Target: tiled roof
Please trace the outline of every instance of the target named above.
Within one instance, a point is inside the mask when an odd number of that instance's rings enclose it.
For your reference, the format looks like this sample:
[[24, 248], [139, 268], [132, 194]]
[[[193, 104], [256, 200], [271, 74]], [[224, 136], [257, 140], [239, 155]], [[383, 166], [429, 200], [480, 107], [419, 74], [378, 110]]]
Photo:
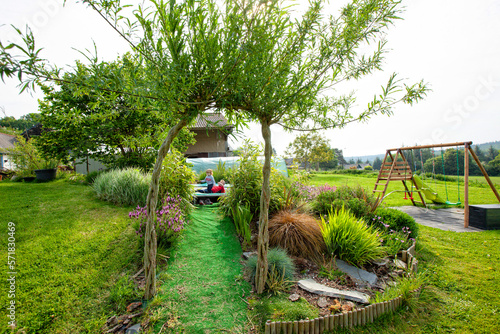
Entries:
[[208, 114], [204, 114], [198, 116], [194, 125], [190, 127], [193, 130], [197, 129], [218, 128], [233, 128], [233, 125], [228, 124], [228, 122], [222, 114], [218, 113], [212, 113]]
[[14, 143], [18, 140], [16, 140], [15, 136], [2, 133], [0, 133], [0, 152], [2, 152], [2, 149], [7, 148], [14, 148]]

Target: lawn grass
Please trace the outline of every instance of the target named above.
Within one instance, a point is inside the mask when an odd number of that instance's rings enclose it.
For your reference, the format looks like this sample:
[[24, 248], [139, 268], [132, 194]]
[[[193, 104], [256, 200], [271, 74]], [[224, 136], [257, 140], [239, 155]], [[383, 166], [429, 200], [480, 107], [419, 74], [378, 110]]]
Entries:
[[166, 272], [161, 275], [164, 282], [158, 294], [157, 300], [152, 302], [157, 304], [156, 310], [153, 306], [150, 311], [156, 318], [157, 323], [155, 333], [159, 332], [163, 328], [162, 333], [246, 333], [246, 312], [247, 308], [246, 299], [250, 294], [250, 285], [243, 279], [240, 261], [242, 252], [232, 221], [219, 215], [216, 205], [199, 207], [193, 212], [182, 236], [173, 251], [173, 257], [169, 262], [169, 266]]
[[[135, 297], [134, 292], [124, 288], [125, 275], [135, 273], [138, 261], [137, 241], [127, 214], [130, 208], [116, 206], [96, 200], [90, 188], [61, 181], [46, 183], [22, 183], [0, 182], [0, 224], [2, 261], [7, 262], [7, 222], [14, 222], [16, 227], [16, 317], [19, 329], [24, 328], [26, 333], [100, 333], [106, 318], [122, 311], [130, 299]], [[497, 265], [500, 261], [500, 231], [488, 231], [472, 233], [457, 233], [420, 226], [417, 254], [419, 261], [419, 270], [428, 276], [428, 282], [420, 297], [420, 303], [415, 311], [400, 310], [397, 314], [387, 315], [379, 319], [373, 324], [348, 330], [340, 330], [336, 333], [500, 333], [500, 273]], [[163, 328], [162, 333], [246, 333], [248, 328], [245, 299], [249, 296], [250, 288], [241, 275], [240, 255], [241, 249], [234, 233], [234, 227], [230, 220], [218, 217], [215, 207], [205, 207], [197, 211], [179, 243], [166, 271], [159, 271], [160, 292], [150, 305], [150, 321], [157, 321], [156, 334]], [[336, 177], [334, 184], [361, 184], [371, 191], [375, 178], [341, 175], [326, 175]], [[0, 332], [11, 333], [7, 328], [6, 308], [2, 307], [0, 314]], [[7, 284], [3, 284], [0, 296], [0, 305], [8, 305]], [[0, 279], [6, 283], [7, 270], [0, 272]], [[328, 178], [318, 179], [312, 181], [323, 185]]]
[[[134, 269], [132, 264], [140, 261], [137, 250], [137, 241], [128, 217], [129, 208], [118, 207], [96, 200], [89, 186], [76, 185], [60, 180], [48, 183], [26, 183], [0, 182], [0, 229], [3, 263], [7, 262], [7, 224], [12, 221], [15, 225], [16, 291], [15, 293], [17, 329], [25, 329], [26, 333], [99, 333], [107, 317], [113, 315], [123, 307], [124, 299], [134, 297], [115, 290], [120, 287], [115, 284], [124, 273]], [[7, 323], [6, 310], [3, 306], [0, 312], [0, 331], [7, 332]], [[5, 282], [0, 296], [0, 304], [5, 305], [12, 300], [7, 296]], [[0, 274], [1, 281], [6, 282], [8, 271], [2, 270]], [[115, 302], [122, 305], [117, 309]]]
[[460, 233], [440, 230], [420, 225], [420, 230], [417, 254], [419, 261], [419, 271], [424, 273], [427, 277], [427, 284], [421, 294], [417, 308], [413, 311], [401, 309], [395, 314], [386, 315], [379, 319], [371, 325], [336, 331], [336, 333], [487, 333], [500, 333], [500, 270], [497, 265], [500, 261], [500, 231], [489, 231], [469, 233]]

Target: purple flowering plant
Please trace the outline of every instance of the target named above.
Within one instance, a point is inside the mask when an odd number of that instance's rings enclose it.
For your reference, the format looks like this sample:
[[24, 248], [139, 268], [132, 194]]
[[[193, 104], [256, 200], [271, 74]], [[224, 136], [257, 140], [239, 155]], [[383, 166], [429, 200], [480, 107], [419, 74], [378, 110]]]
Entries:
[[400, 231], [396, 231], [390, 228], [390, 224], [385, 224], [380, 216], [374, 216], [372, 219], [373, 221], [371, 225], [376, 225], [383, 226], [384, 230], [379, 232], [380, 241], [384, 246], [388, 255], [391, 256], [395, 256], [401, 250], [408, 249], [411, 245], [415, 239], [410, 237], [411, 231], [409, 227], [403, 227]]
[[322, 186], [311, 186], [305, 185], [299, 182], [295, 182], [295, 188], [299, 190], [300, 193], [302, 198], [308, 201], [312, 201], [313, 200], [320, 194], [324, 192], [335, 191], [336, 191], [336, 187], [326, 184]]
[[[184, 218], [181, 205], [182, 198], [178, 195], [174, 197], [168, 196], [162, 200], [162, 206], [156, 210], [156, 215], [155, 228], [157, 236], [157, 241], [158, 245], [167, 246], [179, 235], [181, 230], [183, 230], [185, 225], [187, 222]], [[148, 215], [145, 207], [137, 206], [137, 208], [129, 213], [129, 218], [136, 220], [136, 233], [142, 241], [146, 230], [147, 218]]]

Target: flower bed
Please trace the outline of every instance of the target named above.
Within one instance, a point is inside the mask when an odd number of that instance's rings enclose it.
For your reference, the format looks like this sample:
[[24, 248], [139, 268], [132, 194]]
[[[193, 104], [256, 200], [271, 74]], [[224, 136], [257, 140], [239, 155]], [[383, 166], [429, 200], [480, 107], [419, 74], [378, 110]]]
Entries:
[[[342, 313], [322, 316], [314, 319], [283, 322], [279, 321], [275, 322], [268, 320], [265, 326], [265, 334], [299, 334], [318, 334], [328, 330], [332, 330], [336, 328], [349, 328], [355, 326], [360, 326], [372, 323], [379, 317], [384, 314], [396, 311], [402, 305], [403, 299], [402, 295], [390, 300], [378, 303], [371, 304], [365, 307]], [[407, 250], [403, 250], [401, 254], [401, 259], [406, 265], [411, 274], [416, 274], [418, 267], [418, 261], [415, 256], [415, 250], [416, 240], [412, 244]], [[419, 288], [411, 292], [417, 293], [421, 290]]]

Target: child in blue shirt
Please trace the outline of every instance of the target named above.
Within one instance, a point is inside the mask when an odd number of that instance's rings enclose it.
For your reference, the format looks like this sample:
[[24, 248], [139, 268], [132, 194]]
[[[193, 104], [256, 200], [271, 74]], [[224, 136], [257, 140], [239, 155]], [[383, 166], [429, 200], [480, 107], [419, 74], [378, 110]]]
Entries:
[[212, 191], [212, 189], [215, 184], [215, 180], [213, 176], [213, 172], [212, 169], [207, 169], [206, 172], [205, 182], [207, 183], [207, 193], [211, 193]]

